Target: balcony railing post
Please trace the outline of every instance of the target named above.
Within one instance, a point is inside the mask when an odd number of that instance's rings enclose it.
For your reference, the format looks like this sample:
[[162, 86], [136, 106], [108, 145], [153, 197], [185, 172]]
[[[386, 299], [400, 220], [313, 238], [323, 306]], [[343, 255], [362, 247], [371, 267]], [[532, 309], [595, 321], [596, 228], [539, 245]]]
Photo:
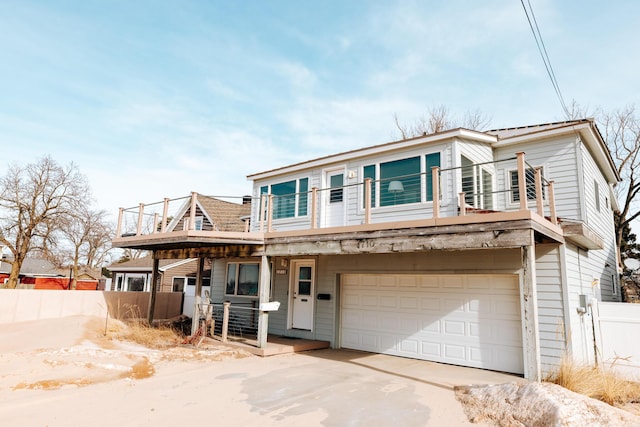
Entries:
[[144, 205], [145, 204], [141, 203], [139, 205], [138, 220], [137, 224], [136, 235], [141, 236], [144, 211]]
[[117, 224], [116, 233], [116, 237], [120, 237], [121, 236], [122, 228], [122, 224], [124, 212], [124, 208], [119, 208], [118, 220]]
[[158, 232], [158, 221], [159, 215], [156, 211], [154, 214], [153, 228], [152, 233], [154, 233], [154, 234]]
[[439, 168], [440, 167], [436, 166], [431, 167], [432, 181], [432, 192], [433, 218], [439, 218], [440, 212], [439, 210], [440, 206], [440, 196], [439, 189], [440, 191], [439, 172]]
[[264, 232], [267, 207], [268, 199], [268, 195], [263, 193], [260, 197], [259, 221], [259, 228], [260, 232]]
[[370, 224], [371, 220], [372, 190], [372, 178], [365, 178], [364, 189], [364, 224]]
[[273, 207], [273, 203], [274, 199], [273, 193], [268, 195], [267, 216], [267, 232], [272, 232]]
[[528, 208], [527, 200], [528, 200], [526, 180], [525, 167], [525, 163], [524, 152], [516, 152], [517, 160], [518, 182], [519, 196], [520, 206], [520, 210], [527, 210]]
[[164, 233], [166, 232], [167, 223], [168, 219], [169, 199], [170, 198], [164, 198], [164, 202], [162, 219], [161, 232]]
[[558, 224], [556, 210], [555, 202], [554, 189], [554, 181], [550, 181], [548, 186], [549, 196], [550, 217], [553, 224], [556, 225]]
[[535, 167], [535, 182], [536, 200], [537, 212], [540, 216], [544, 217], [543, 195], [542, 188], [542, 180], [541, 173], [542, 167]]
[[229, 320], [230, 302], [226, 300], [223, 304], [223, 316], [222, 333], [222, 342], [226, 342], [227, 340], [228, 332]]
[[465, 216], [466, 214], [466, 205], [465, 194], [467, 193], [461, 192], [459, 194], [459, 215], [461, 216]]
[[191, 201], [190, 212], [189, 225], [188, 229], [191, 231], [195, 230], [195, 219], [196, 215], [197, 197], [197, 192], [191, 192]]
[[[318, 191], [317, 187], [313, 187], [311, 191], [311, 195], [312, 199], [311, 204], [311, 229], [315, 229], [317, 226], [317, 191]], [[304, 193], [305, 195], [308, 193]]]

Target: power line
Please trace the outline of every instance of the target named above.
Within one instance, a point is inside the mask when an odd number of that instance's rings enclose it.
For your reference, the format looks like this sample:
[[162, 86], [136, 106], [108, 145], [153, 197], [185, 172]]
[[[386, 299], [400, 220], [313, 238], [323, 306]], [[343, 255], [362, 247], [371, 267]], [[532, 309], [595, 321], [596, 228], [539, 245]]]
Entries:
[[[571, 119], [570, 114], [563, 97], [552, 66], [537, 23], [530, 0], [527, 1], [531, 15], [530, 19], [529, 12], [525, 5], [524, 0], [520, 0], [531, 29], [539, 51], [546, 69], [559, 101], [567, 119]], [[531, 19], [531, 18], [533, 19], [533, 24]]]

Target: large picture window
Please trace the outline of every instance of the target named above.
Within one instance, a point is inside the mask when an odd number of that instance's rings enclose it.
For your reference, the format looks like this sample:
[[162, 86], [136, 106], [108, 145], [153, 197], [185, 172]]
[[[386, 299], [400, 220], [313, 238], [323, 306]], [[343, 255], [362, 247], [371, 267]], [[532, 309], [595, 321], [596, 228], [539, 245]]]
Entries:
[[233, 262], [227, 264], [227, 275], [225, 291], [225, 295], [244, 296], [258, 296], [259, 280], [260, 271], [259, 270], [259, 263], [237, 263]]
[[[424, 159], [420, 156], [363, 166], [363, 178], [372, 178], [371, 201], [372, 207], [381, 206], [389, 206], [423, 202], [422, 194], [426, 194], [426, 201], [433, 201], [431, 166], [440, 166], [440, 152], [425, 155]], [[426, 187], [423, 193], [422, 188], [422, 174], [426, 176], [424, 183]]]
[[273, 219], [291, 218], [298, 216], [306, 216], [308, 209], [308, 178], [300, 178], [302, 179], [288, 181], [267, 186], [261, 186], [260, 191], [261, 194], [273, 194]]

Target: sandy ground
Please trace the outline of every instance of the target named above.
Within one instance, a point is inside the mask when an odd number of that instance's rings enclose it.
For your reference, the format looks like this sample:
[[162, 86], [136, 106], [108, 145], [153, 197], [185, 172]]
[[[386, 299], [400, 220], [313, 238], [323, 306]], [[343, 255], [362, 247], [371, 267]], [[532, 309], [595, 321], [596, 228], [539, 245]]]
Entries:
[[[469, 418], [483, 425], [640, 425], [640, 420], [586, 400], [558, 391], [533, 390], [511, 375], [356, 352], [326, 350], [261, 358], [216, 343], [199, 349], [183, 346], [160, 351], [105, 338], [104, 319], [70, 317], [53, 320], [0, 325], [0, 426], [39, 426], [62, 427], [89, 426], [165, 426], [182, 425], [259, 426], [279, 425], [288, 426], [470, 426]], [[458, 398], [464, 405], [456, 401], [454, 387], [463, 384], [486, 384], [490, 385], [457, 388]], [[544, 406], [546, 418], [538, 416]]]

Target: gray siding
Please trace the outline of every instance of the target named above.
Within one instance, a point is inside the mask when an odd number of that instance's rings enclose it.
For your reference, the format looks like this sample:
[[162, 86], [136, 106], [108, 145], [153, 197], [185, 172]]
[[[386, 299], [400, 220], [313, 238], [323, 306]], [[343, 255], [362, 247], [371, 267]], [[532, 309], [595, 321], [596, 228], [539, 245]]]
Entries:
[[536, 246], [536, 273], [538, 308], [538, 319], [540, 339], [540, 349], [542, 370], [545, 374], [554, 371], [560, 364], [562, 356], [566, 353], [565, 322], [565, 311], [563, 302], [562, 281], [562, 276], [559, 245], [555, 244], [541, 244]]
[[[496, 148], [495, 153], [496, 161], [514, 157], [517, 150], [525, 153], [525, 159], [528, 164], [535, 167], [542, 166], [545, 179], [554, 181], [555, 196], [557, 216], [580, 221], [583, 217], [580, 199], [578, 166], [575, 137], [566, 137], [558, 140], [538, 141], [527, 144], [512, 145]], [[509, 188], [509, 171], [516, 170], [516, 160], [497, 163], [497, 178], [499, 188]], [[497, 205], [500, 210], [517, 209], [518, 205], [510, 203], [510, 192], [498, 195], [499, 204]], [[548, 216], [548, 202], [545, 202], [545, 212]], [[530, 207], [535, 207], [535, 201], [530, 201]]]
[[[588, 268], [592, 275], [592, 279], [599, 279], [599, 299], [606, 301], [620, 301], [620, 294], [616, 268], [617, 260], [615, 240], [615, 233], [614, 218], [609, 197], [609, 188], [608, 184], [598, 168], [591, 154], [583, 143], [580, 151], [583, 167], [583, 176], [582, 183], [584, 187], [584, 202], [586, 215], [585, 222], [604, 240], [604, 250], [591, 250], [581, 260], [583, 267]], [[596, 198], [596, 189], [598, 190], [599, 208]]]

